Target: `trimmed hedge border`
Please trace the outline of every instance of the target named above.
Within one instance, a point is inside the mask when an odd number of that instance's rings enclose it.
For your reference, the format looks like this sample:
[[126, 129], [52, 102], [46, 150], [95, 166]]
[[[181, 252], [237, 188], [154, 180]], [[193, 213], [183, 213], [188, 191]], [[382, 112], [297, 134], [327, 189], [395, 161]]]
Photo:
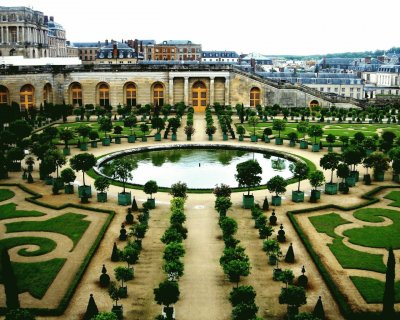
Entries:
[[[77, 271], [74, 279], [73, 279], [60, 303], [56, 309], [40, 308], [27, 308], [36, 315], [45, 316], [58, 316], [63, 314], [69, 303], [91, 259], [97, 250], [100, 243], [103, 238], [105, 233], [115, 214], [115, 211], [95, 208], [70, 203], [66, 203], [60, 206], [55, 206], [38, 201], [43, 196], [31, 190], [22, 184], [2, 183], [0, 186], [17, 187], [32, 196], [24, 199], [27, 201], [43, 207], [55, 210], [61, 210], [67, 208], [71, 208], [84, 209], [84, 210], [108, 214], [108, 217], [106, 221], [103, 225], [99, 233], [85, 258]], [[0, 310], [0, 315], [4, 315], [7, 311], [3, 306]]]
[[[388, 185], [384, 186], [379, 186], [362, 195], [362, 198], [367, 200], [366, 202], [356, 205], [348, 207], [343, 207], [338, 205], [332, 204], [292, 211], [288, 211], [287, 214], [296, 231], [310, 255], [315, 263], [318, 270], [323, 277], [329, 289], [339, 306], [340, 311], [345, 318], [349, 320], [381, 320], [381, 314], [377, 312], [353, 312], [347, 302], [346, 298], [336, 285], [328, 271], [318, 255], [314, 250], [307, 236], [299, 225], [295, 217], [297, 214], [313, 212], [328, 209], [335, 209], [343, 211], [350, 211], [365, 207], [375, 203], [379, 202], [379, 199], [372, 196], [383, 190], [393, 188], [399, 188], [399, 185]], [[400, 315], [400, 311], [395, 314]]]

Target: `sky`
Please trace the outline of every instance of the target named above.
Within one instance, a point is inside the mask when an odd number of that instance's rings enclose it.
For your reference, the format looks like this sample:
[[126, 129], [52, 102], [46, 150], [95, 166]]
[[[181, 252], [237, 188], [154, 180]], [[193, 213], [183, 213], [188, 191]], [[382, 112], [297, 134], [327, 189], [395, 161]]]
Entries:
[[0, 6], [28, 6], [40, 11], [46, 15], [55, 17], [55, 21], [63, 25], [67, 33], [67, 39], [73, 42], [96, 42], [105, 40], [152, 39], [158, 42], [165, 40], [190, 40], [194, 43], [201, 43], [203, 50], [233, 50], [240, 54], [254, 52], [269, 55], [302, 55], [386, 49], [400, 46], [398, 15], [400, 4], [399, 0], [381, 0], [377, 2], [361, 0], [251, 0], [247, 1], [219, 0], [186, 1], [182, 0], [117, 0], [111, 1], [91, 0], [1, 0]]

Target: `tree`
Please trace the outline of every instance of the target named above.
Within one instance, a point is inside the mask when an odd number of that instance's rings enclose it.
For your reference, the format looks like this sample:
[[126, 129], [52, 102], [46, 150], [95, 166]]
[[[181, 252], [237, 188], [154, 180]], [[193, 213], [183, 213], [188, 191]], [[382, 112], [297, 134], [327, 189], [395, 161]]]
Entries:
[[56, 177], [59, 178], [59, 168], [61, 168], [66, 162], [66, 158], [59, 149], [51, 149], [45, 153], [43, 161], [50, 167], [55, 169], [56, 171]]
[[374, 175], [376, 175], [380, 173], [382, 173], [389, 169], [389, 158], [381, 152], [374, 152], [367, 157], [369, 162], [370, 162], [371, 166], [374, 170]]
[[318, 319], [323, 320], [325, 320], [325, 313], [322, 302], [321, 296], [319, 296], [318, 300], [315, 306], [313, 311], [313, 315]]
[[287, 134], [288, 137], [291, 142], [295, 142], [298, 138], [298, 136], [296, 132], [293, 131]]
[[151, 121], [153, 130], [154, 129], [156, 129], [158, 134], [165, 128], [165, 122], [162, 118], [158, 117], [154, 117]]
[[383, 299], [383, 304], [382, 319], [393, 320], [397, 319], [394, 307], [395, 299], [395, 267], [396, 261], [394, 256], [393, 249], [390, 247], [388, 251], [388, 255], [386, 275], [385, 287]]
[[17, 146], [20, 146], [21, 141], [25, 138], [30, 136], [32, 132], [33, 128], [30, 126], [26, 120], [17, 120], [15, 121], [10, 123], [9, 130], [9, 131], [15, 135]]
[[232, 203], [229, 197], [225, 197], [221, 196], [215, 200], [215, 208], [221, 216], [225, 216], [227, 211], [232, 205]]
[[391, 131], [384, 131], [381, 136], [380, 147], [381, 150], [386, 153], [387, 152], [393, 147], [394, 140], [396, 139], [396, 134]]
[[285, 262], [290, 263], [294, 263], [295, 259], [293, 247], [292, 243], [291, 243], [285, 256]]
[[83, 183], [84, 187], [85, 185], [85, 171], [89, 171], [92, 167], [96, 165], [96, 159], [93, 154], [86, 153], [82, 153], [76, 155], [70, 159], [70, 164], [72, 169], [76, 171], [82, 171]]
[[179, 181], [179, 182], [176, 183], [171, 185], [171, 190], [170, 194], [174, 197], [186, 198], [187, 186], [187, 184]]
[[58, 135], [60, 140], [64, 141], [65, 148], [67, 149], [69, 144], [69, 141], [73, 139], [74, 137], [74, 133], [70, 128], [66, 127], [59, 130]]
[[284, 131], [286, 127], [286, 125], [285, 121], [284, 121], [280, 119], [274, 119], [273, 122], [273, 130], [279, 131], [278, 132], [278, 138], [280, 138], [280, 135], [281, 131]]
[[128, 179], [132, 179], [132, 172], [137, 166], [135, 162], [132, 159], [124, 157], [125, 158], [119, 158], [114, 160], [111, 164], [110, 169], [112, 173], [113, 178], [116, 179], [120, 180], [122, 183], [123, 188], [123, 192], [121, 193], [125, 194], [125, 191], [126, 183]]
[[339, 163], [337, 167], [337, 176], [343, 179], [342, 181], [343, 185], [345, 183], [345, 179], [350, 176], [350, 171], [347, 165], [348, 164], [343, 163]]
[[237, 181], [240, 187], [246, 187], [248, 191], [248, 196], [250, 196], [250, 189], [259, 185], [261, 181], [262, 168], [256, 160], [247, 160], [247, 161], [240, 163], [236, 166], [237, 174], [235, 174], [235, 178]]
[[278, 196], [286, 192], [286, 189], [287, 183], [285, 179], [278, 175], [277, 175], [273, 177], [267, 182], [267, 189], [272, 193], [276, 192], [275, 193], [277, 197]]
[[132, 135], [132, 131], [134, 126], [136, 126], [137, 120], [136, 116], [131, 115], [124, 119], [124, 125], [125, 127], [129, 127], [130, 129], [130, 135]]
[[106, 139], [107, 133], [107, 132], [111, 131], [113, 127], [111, 118], [106, 117], [102, 117], [104, 118], [99, 118], [98, 122], [99, 124], [99, 130], [104, 132], [104, 136]]
[[128, 243], [127, 247], [126, 245], [125, 247], [121, 254], [122, 258], [123, 261], [127, 262], [128, 266], [129, 269], [130, 267], [130, 265], [134, 264], [138, 261], [140, 253], [140, 249], [138, 245], [135, 243]]
[[173, 117], [175, 118], [170, 118], [168, 121], [171, 128], [173, 134], [176, 134], [177, 132], [177, 130], [180, 126], [181, 125], [180, 120], [178, 117]]
[[320, 320], [322, 319], [315, 317], [312, 313], [308, 313], [304, 312], [302, 313], [300, 313], [294, 317], [294, 320]]
[[233, 219], [229, 217], [223, 216], [225, 217], [221, 217], [220, 220], [219, 224], [223, 232], [223, 237], [226, 238], [232, 237], [237, 231], [238, 226], [236, 221]]
[[168, 244], [172, 242], [182, 242], [183, 238], [182, 234], [175, 228], [168, 228], [164, 233], [161, 239], [161, 240], [164, 244]]
[[184, 256], [185, 252], [185, 250], [182, 244], [178, 242], [172, 242], [168, 244], [167, 245], [164, 250], [164, 254], [163, 259], [167, 261], [171, 261]]
[[61, 174], [61, 179], [62, 179], [64, 183], [69, 184], [75, 181], [76, 177], [75, 172], [70, 168], [66, 168], [62, 170], [60, 176]]
[[115, 306], [118, 306], [118, 301], [119, 301], [121, 297], [120, 295], [120, 291], [117, 287], [115, 282], [113, 281], [109, 283], [111, 284], [110, 285], [108, 289], [108, 293], [110, 297], [114, 302], [115, 300]]
[[237, 128], [237, 135], [238, 133], [241, 137], [242, 136], [244, 135], [246, 130], [245, 129], [242, 125], [239, 125]]
[[235, 259], [227, 262], [228, 263], [223, 264], [223, 268], [224, 272], [228, 277], [230, 282], [235, 282], [237, 288], [239, 283], [241, 275], [242, 276], [248, 276], [250, 273], [250, 264], [248, 260], [246, 260]]
[[175, 303], [179, 300], [180, 293], [178, 283], [174, 281], [165, 280], [165, 281], [160, 283], [158, 288], [155, 288], [154, 291], [155, 301], [160, 305], [164, 305], [168, 306]]
[[187, 136], [189, 137], [194, 134], [195, 130], [195, 129], [192, 125], [188, 125], [184, 127], [184, 131]]
[[232, 320], [240, 320], [257, 319], [256, 316], [257, 313], [259, 308], [258, 307], [255, 303], [248, 304], [244, 303], [239, 303], [232, 311]]
[[117, 246], [115, 242], [114, 243], [111, 257], [111, 261], [116, 262], [118, 262], [120, 259], [120, 251]]
[[150, 181], [146, 182], [143, 188], [143, 189], [146, 194], [150, 194], [150, 199], [152, 199], [152, 194], [157, 193], [158, 191], [158, 187], [157, 182], [153, 180], [148, 180]]
[[178, 259], [173, 259], [175, 260], [167, 261], [166, 261], [163, 267], [164, 272], [169, 275], [169, 277], [176, 279], [177, 279], [183, 276], [184, 272], [184, 264]]
[[286, 286], [287, 289], [288, 287], [288, 285], [292, 283], [294, 278], [294, 274], [292, 270], [288, 269], [284, 269], [286, 270], [282, 270], [278, 277], [278, 280], [284, 282]]
[[259, 121], [259, 117], [257, 116], [251, 116], [248, 121], [249, 125], [251, 125], [253, 128], [253, 136], [255, 136], [255, 129]]
[[100, 312], [94, 317], [90, 320], [118, 320], [118, 316], [113, 312]]
[[20, 306], [18, 295], [17, 279], [14, 273], [13, 269], [8, 252], [4, 247], [1, 253], [1, 274], [3, 281], [5, 295], [6, 301], [5, 301], [7, 309], [18, 309]]
[[240, 287], [236, 287], [230, 292], [229, 299], [233, 307], [234, 307], [240, 304], [240, 303], [251, 304], [255, 302], [256, 294], [256, 292], [252, 286], [238, 286]]
[[126, 267], [119, 266], [114, 269], [115, 274], [115, 278], [119, 281], [121, 281], [121, 288], [125, 287], [124, 286], [124, 282], [125, 282], [133, 278], [133, 269]]
[[213, 191], [213, 193], [217, 198], [220, 197], [226, 197], [230, 198], [232, 190], [231, 190], [230, 186], [225, 184], [221, 183], [219, 187], [217, 184]]
[[82, 142], [85, 142], [85, 140], [89, 135], [90, 131], [92, 130], [90, 126], [86, 125], [82, 125], [75, 129], [75, 130], [78, 134], [78, 135], [82, 137]]
[[360, 148], [362, 147], [356, 146], [349, 146], [343, 151], [342, 156], [343, 161], [349, 166], [352, 166], [352, 171], [355, 171], [357, 165], [361, 163], [363, 158], [365, 154], [364, 150]]
[[298, 190], [296, 191], [300, 192], [300, 182], [307, 177], [309, 172], [309, 168], [307, 164], [303, 162], [294, 162], [296, 163], [291, 163], [289, 167], [290, 171], [293, 173], [294, 177], [294, 178], [298, 179]]
[[305, 121], [302, 121], [298, 123], [296, 127], [297, 131], [301, 134], [303, 134], [303, 142], [305, 139], [305, 134], [307, 133], [309, 125], [309, 123]]
[[332, 149], [332, 145], [336, 140], [336, 136], [330, 133], [330, 135], [329, 133], [326, 137], [326, 141], [330, 144], [329, 145]]
[[109, 180], [107, 177], [100, 176], [96, 178], [94, 182], [95, 189], [99, 192], [102, 193], [106, 192], [110, 185], [110, 181]]
[[293, 316], [297, 315], [299, 306], [303, 305], [307, 303], [305, 291], [303, 287], [289, 286], [286, 288], [282, 288], [281, 291], [279, 298], [279, 303], [282, 304], [287, 304], [288, 306], [288, 318], [293, 320]]
[[317, 190], [318, 187], [322, 186], [325, 180], [325, 178], [323, 172], [319, 170], [317, 170], [312, 172], [311, 172], [308, 177], [310, 184], [314, 189], [315, 190]]
[[216, 127], [213, 125], [208, 125], [206, 128], [206, 134], [209, 135], [213, 135], [216, 131]]
[[318, 143], [317, 142], [317, 137], [322, 137], [323, 133], [323, 130], [321, 126], [317, 125], [311, 125], [308, 129], [308, 134], [310, 137], [314, 137], [314, 144]]
[[320, 160], [320, 166], [325, 170], [331, 170], [331, 179], [329, 183], [333, 183], [333, 174], [334, 170], [336, 170], [341, 158], [341, 156], [337, 153], [332, 152], [332, 153], [325, 154]]

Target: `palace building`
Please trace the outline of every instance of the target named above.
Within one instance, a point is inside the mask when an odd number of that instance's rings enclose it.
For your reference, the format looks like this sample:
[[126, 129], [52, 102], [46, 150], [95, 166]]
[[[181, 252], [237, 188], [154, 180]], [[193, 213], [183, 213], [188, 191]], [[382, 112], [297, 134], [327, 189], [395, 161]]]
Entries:
[[119, 64], [62, 66], [14, 67], [0, 69], [0, 104], [9, 104], [14, 101], [19, 103], [21, 108], [39, 107], [40, 104], [49, 103], [58, 104], [65, 103], [77, 106], [92, 104], [101, 106], [110, 105], [114, 106], [123, 105], [151, 104], [155, 105], [174, 104], [181, 102], [194, 107], [197, 112], [204, 111], [207, 106], [217, 103], [224, 105], [244, 104], [245, 106], [272, 105], [276, 103], [284, 107], [324, 106], [337, 105], [355, 106], [358, 100], [342, 97], [336, 97], [334, 102], [330, 96], [306, 87], [289, 84], [281, 84], [261, 77], [253, 73], [245, 72], [232, 65], [195, 63], [177, 64], [147, 64], [142, 62], [138, 64]]

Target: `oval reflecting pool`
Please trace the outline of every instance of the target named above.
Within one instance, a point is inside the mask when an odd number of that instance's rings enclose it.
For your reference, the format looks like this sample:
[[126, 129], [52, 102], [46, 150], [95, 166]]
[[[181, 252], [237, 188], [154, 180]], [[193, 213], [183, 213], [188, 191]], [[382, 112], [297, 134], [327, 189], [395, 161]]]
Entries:
[[[124, 154], [117, 157], [129, 157], [136, 163], [136, 167], [132, 172], [133, 179], [127, 181], [131, 183], [142, 185], [151, 180], [155, 180], [160, 187], [169, 187], [174, 183], [180, 181], [185, 182], [189, 188], [196, 189], [210, 189], [214, 188], [216, 184], [224, 183], [232, 187], [238, 187], [238, 183], [235, 179], [236, 169], [236, 165], [247, 160], [254, 159], [258, 161], [263, 171], [261, 184], [265, 184], [272, 176], [279, 175], [286, 179], [292, 178], [292, 174], [289, 169], [289, 165], [292, 161], [269, 153], [255, 152], [246, 150], [230, 149], [190, 149], [180, 148], [176, 149], [147, 151], [129, 154]], [[113, 159], [102, 163], [99, 170], [106, 176], [113, 177], [109, 169]]]

